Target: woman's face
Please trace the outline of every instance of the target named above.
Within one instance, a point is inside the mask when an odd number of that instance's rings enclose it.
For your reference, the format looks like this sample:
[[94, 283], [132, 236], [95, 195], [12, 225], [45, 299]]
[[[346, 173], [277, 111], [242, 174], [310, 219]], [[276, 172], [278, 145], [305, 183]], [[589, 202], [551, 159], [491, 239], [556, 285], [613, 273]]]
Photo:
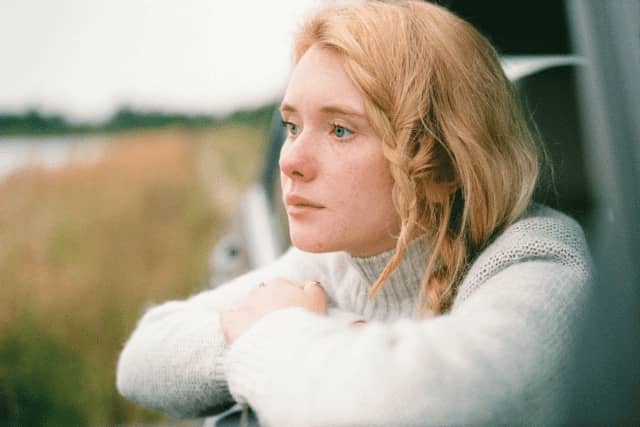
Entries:
[[289, 132], [280, 155], [281, 178], [283, 198], [288, 215], [291, 240], [296, 247], [311, 252], [346, 251], [356, 256], [369, 256], [394, 247], [399, 227], [399, 220], [392, 203], [392, 179], [382, 151], [381, 141], [369, 124], [362, 95], [344, 70], [342, 60], [330, 50], [314, 46], [308, 50], [295, 67], [281, 107], [282, 119]]

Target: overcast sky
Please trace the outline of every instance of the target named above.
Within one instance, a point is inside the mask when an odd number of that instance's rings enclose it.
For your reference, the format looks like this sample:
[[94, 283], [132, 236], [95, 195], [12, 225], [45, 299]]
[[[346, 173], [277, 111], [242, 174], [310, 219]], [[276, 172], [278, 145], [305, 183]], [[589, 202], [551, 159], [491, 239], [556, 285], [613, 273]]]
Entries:
[[31, 106], [49, 112], [60, 112], [76, 120], [100, 120], [106, 118], [120, 105], [188, 112], [219, 113], [276, 100], [284, 90], [291, 66], [290, 57], [291, 37], [302, 17], [319, 4], [319, 0], [226, 1], [215, 0], [0, 0], [0, 112], [21, 111]]

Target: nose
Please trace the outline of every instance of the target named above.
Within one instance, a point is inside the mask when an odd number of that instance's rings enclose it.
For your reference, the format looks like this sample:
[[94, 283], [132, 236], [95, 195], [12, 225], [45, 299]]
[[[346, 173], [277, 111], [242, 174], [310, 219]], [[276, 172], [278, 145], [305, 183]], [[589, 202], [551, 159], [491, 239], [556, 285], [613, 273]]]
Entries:
[[279, 165], [281, 172], [290, 179], [302, 181], [310, 181], [316, 176], [317, 170], [317, 163], [311, 151], [311, 138], [303, 132], [294, 139], [288, 138], [284, 143], [280, 152]]

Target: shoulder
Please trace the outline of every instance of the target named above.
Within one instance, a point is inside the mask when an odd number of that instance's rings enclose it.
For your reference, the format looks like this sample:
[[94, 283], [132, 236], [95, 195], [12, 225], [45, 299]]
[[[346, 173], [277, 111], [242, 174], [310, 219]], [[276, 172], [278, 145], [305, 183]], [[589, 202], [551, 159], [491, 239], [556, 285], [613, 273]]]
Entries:
[[[461, 303], [493, 277], [509, 268], [526, 265], [528, 274], [531, 274], [531, 261], [544, 261], [546, 265], [560, 266], [572, 272], [579, 282], [585, 282], [589, 276], [591, 267], [589, 253], [583, 230], [577, 222], [565, 214], [541, 205], [533, 204], [524, 215], [493, 240], [477, 257], [470, 266], [459, 288], [454, 304]], [[517, 270], [513, 269], [513, 273], [517, 275]]]
[[[294, 282], [303, 282], [309, 280], [317, 280], [326, 275], [327, 264], [326, 255], [313, 253], [305, 252], [293, 246], [291, 246], [273, 263], [261, 268], [263, 276], [267, 278], [284, 277]], [[248, 273], [249, 277], [253, 272]]]
[[272, 267], [271, 275], [279, 275], [295, 282], [302, 282], [310, 280], [327, 281], [344, 276], [350, 269], [349, 256], [343, 252], [336, 252], [314, 253], [303, 251], [293, 246], [291, 246]]

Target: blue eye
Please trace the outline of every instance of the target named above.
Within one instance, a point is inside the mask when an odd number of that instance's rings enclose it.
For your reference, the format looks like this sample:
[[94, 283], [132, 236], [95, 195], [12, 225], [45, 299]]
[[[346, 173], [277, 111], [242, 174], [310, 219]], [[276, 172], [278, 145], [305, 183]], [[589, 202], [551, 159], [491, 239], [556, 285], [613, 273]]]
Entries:
[[350, 130], [342, 126], [333, 123], [333, 127], [332, 131], [336, 137], [340, 138], [344, 138], [349, 136], [353, 134], [354, 133]]
[[291, 122], [283, 121], [281, 121], [282, 126], [286, 128], [288, 133], [290, 136], [294, 136], [298, 134], [300, 130], [300, 128], [295, 124]]

